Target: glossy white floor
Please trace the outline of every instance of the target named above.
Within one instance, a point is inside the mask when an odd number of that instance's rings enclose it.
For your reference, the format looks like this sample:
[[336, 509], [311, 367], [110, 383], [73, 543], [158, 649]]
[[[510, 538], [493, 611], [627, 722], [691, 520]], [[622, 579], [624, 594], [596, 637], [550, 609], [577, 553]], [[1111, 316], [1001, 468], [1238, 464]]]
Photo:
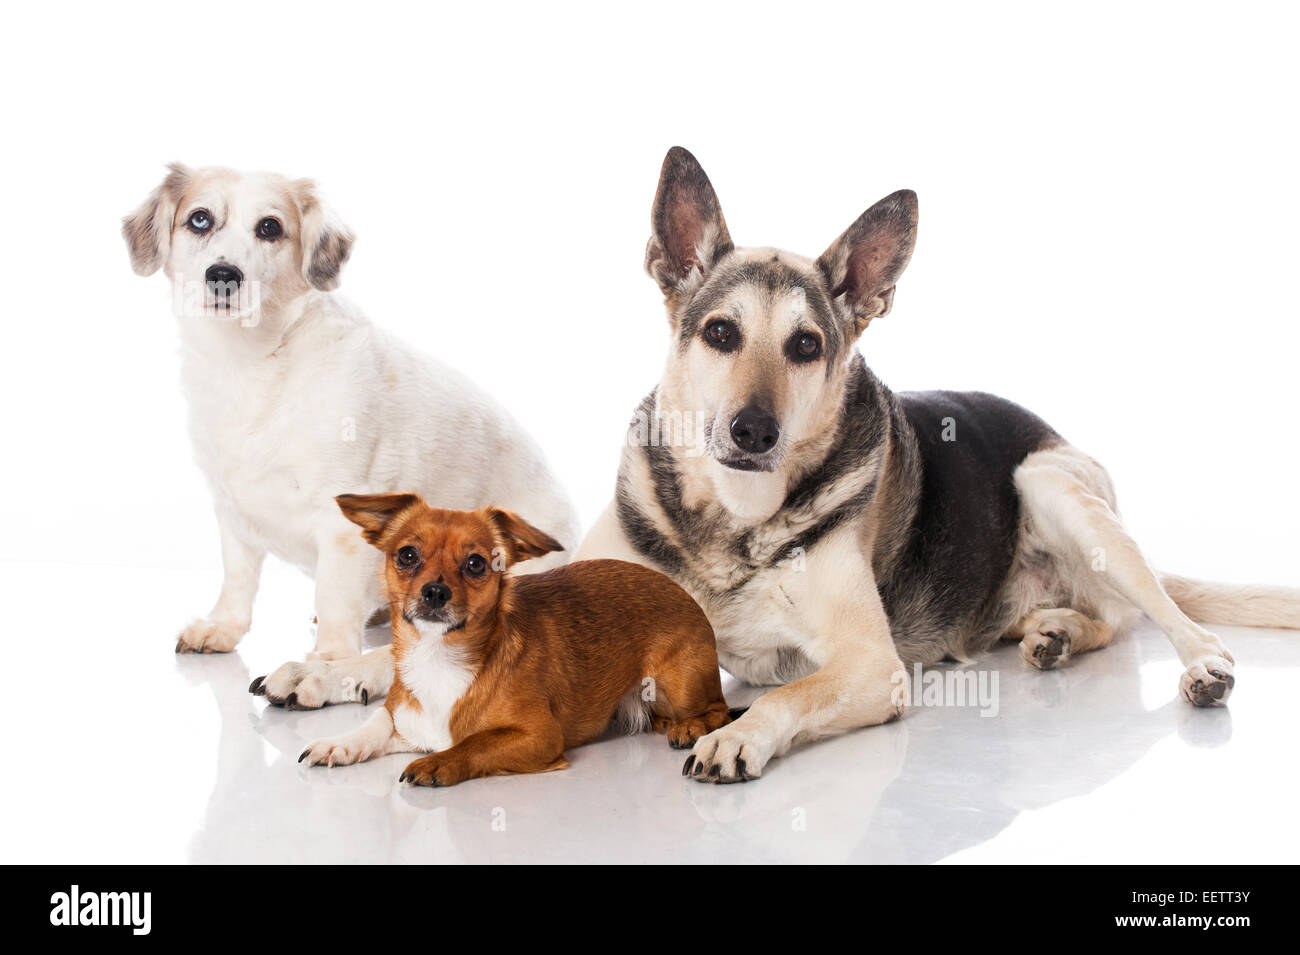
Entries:
[[[407, 758], [395, 756], [357, 767], [306, 770], [295, 761], [306, 741], [354, 726], [367, 714], [359, 705], [303, 713], [278, 710], [247, 694], [249, 681], [310, 643], [300, 608], [309, 606], [309, 583], [285, 567], [269, 567], [255, 628], [235, 655], [176, 658], [169, 638], [187, 600], [198, 599], [210, 582], [190, 573], [161, 574], [153, 569], [10, 567], [4, 571], [10, 642], [3, 862], [18, 862], [912, 862], [1295, 861], [1300, 835], [1288, 821], [1294, 799], [1295, 685], [1300, 673], [1300, 634], [1220, 628], [1238, 658], [1238, 688], [1229, 708], [1197, 711], [1174, 697], [1179, 666], [1163, 636], [1149, 625], [1104, 651], [1083, 656], [1058, 673], [1030, 672], [1009, 647], [976, 665], [999, 672], [998, 713], [984, 718], [976, 708], [915, 708], [903, 721], [802, 748], [772, 763], [760, 781], [729, 787], [700, 785], [679, 776], [682, 757], [657, 736], [609, 739], [571, 752], [572, 769], [549, 775], [478, 780], [445, 790], [414, 790], [395, 781]], [[731, 687], [728, 698], [744, 703], [755, 691]]]

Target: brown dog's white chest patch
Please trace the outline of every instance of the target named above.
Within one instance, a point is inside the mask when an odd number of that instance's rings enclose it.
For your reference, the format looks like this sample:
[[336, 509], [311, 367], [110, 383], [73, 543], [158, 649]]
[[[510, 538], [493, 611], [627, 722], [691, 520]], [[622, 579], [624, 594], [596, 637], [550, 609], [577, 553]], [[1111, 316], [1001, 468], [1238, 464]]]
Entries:
[[396, 665], [403, 684], [418, 703], [419, 707], [397, 706], [393, 714], [395, 731], [418, 750], [438, 752], [451, 747], [450, 718], [455, 705], [465, 694], [474, 681], [476, 673], [454, 648], [448, 647], [443, 641], [445, 627], [428, 629], [417, 644], [405, 652]]

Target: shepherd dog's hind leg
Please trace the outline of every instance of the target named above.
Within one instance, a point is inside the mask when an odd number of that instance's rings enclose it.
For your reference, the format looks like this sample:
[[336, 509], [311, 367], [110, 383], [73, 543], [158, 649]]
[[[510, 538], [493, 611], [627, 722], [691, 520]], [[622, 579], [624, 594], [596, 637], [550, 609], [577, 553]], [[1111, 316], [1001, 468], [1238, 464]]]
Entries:
[[1083, 569], [1092, 565], [1096, 586], [1131, 603], [1153, 620], [1168, 637], [1186, 669], [1180, 681], [1180, 694], [1194, 705], [1205, 706], [1226, 702], [1235, 682], [1232, 656], [1217, 636], [1191, 620], [1173, 602], [1115, 512], [1109, 480], [1101, 466], [1077, 450], [1066, 446], [1031, 454], [1015, 472], [1015, 484], [1028, 517], [1040, 537], [1054, 549]]

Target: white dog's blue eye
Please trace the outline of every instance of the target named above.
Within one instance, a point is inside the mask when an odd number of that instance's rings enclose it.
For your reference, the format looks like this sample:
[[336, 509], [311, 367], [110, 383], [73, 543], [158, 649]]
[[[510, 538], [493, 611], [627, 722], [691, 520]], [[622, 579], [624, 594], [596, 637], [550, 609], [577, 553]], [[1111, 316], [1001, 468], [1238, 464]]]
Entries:
[[198, 233], [206, 232], [211, 227], [212, 223], [210, 214], [205, 210], [196, 210], [189, 218], [187, 224], [194, 231]]

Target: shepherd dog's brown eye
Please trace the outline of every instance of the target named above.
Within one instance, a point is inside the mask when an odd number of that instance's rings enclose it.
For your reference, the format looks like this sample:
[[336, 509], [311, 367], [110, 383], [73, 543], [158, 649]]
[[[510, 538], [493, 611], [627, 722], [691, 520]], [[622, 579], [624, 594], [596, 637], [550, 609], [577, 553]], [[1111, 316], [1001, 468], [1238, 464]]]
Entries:
[[787, 354], [790, 359], [797, 362], [807, 362], [816, 360], [821, 355], [821, 341], [816, 335], [806, 332], [801, 332], [792, 337], [787, 346]]
[[281, 236], [283, 231], [281, 223], [276, 219], [272, 217], [266, 217], [259, 222], [256, 229], [256, 233], [259, 238], [270, 241], [277, 239]]
[[720, 351], [730, 351], [739, 346], [739, 334], [738, 330], [733, 322], [721, 319], [716, 319], [708, 322], [705, 327], [703, 337], [707, 344]]

